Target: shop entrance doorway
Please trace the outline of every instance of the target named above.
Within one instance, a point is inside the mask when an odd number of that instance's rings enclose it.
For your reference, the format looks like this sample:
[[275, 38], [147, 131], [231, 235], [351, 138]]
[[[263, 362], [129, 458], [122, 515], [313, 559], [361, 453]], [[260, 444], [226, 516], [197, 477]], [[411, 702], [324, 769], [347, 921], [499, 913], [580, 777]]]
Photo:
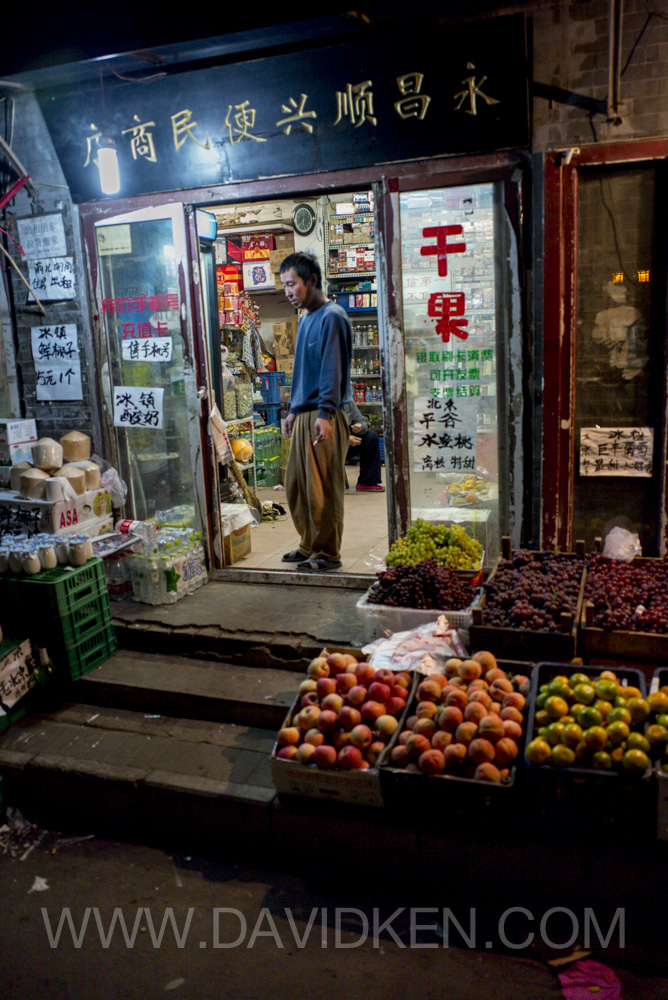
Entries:
[[214, 239], [199, 238], [199, 258], [211, 404], [218, 407], [236, 452], [237, 464], [250, 491], [263, 507], [264, 519], [250, 531], [250, 547], [237, 562], [235, 548], [218, 540], [228, 534], [235, 508], [228, 505], [246, 492], [228, 465], [214, 463], [212, 470], [214, 511], [222, 510], [214, 545], [218, 567], [273, 571], [289, 569], [281, 557], [299, 544], [285, 499], [284, 482], [290, 441], [281, 432], [288, 407], [298, 316], [284, 294], [279, 275], [280, 262], [292, 251], [309, 251], [319, 260], [326, 295], [348, 312], [353, 332], [351, 380], [352, 394], [362, 419], [378, 449], [381, 470], [373, 489], [358, 489], [358, 479], [370, 480], [360, 465], [359, 449], [349, 454], [341, 562], [343, 574], [374, 574], [383, 567], [389, 544], [385, 461], [384, 414], [381, 371], [385, 342], [379, 310], [374, 194], [369, 188], [311, 196], [208, 206], [200, 212], [213, 220]]

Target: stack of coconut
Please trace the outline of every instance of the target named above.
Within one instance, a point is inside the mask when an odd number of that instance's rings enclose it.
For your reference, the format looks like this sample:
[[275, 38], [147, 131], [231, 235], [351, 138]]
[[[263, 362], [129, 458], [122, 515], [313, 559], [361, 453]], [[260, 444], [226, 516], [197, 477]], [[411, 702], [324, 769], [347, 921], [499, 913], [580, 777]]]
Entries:
[[87, 491], [100, 488], [100, 465], [90, 460], [91, 445], [90, 438], [84, 433], [74, 430], [61, 437], [59, 442], [51, 438], [42, 438], [32, 445], [33, 463], [25, 461], [13, 467], [10, 474], [10, 488], [25, 499], [45, 499], [53, 501], [66, 499], [74, 494], [81, 495]]

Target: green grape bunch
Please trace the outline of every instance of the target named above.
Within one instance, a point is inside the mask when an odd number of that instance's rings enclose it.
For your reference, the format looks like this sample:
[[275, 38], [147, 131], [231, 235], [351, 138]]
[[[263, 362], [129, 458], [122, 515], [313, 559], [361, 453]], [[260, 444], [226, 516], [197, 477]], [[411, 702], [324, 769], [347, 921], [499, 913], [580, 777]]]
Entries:
[[415, 523], [408, 529], [407, 534], [396, 541], [385, 558], [386, 566], [391, 567], [402, 565], [413, 565], [426, 560], [432, 560], [438, 564], [457, 570], [471, 570], [479, 568], [483, 549], [481, 544], [467, 534], [464, 528], [459, 525], [447, 526], [430, 523], [418, 518]]

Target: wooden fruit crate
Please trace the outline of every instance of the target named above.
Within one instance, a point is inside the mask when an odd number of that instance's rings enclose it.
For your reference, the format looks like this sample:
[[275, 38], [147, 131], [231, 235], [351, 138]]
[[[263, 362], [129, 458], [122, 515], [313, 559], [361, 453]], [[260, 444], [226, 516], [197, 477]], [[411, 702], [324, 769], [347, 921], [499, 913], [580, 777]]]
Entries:
[[[497, 658], [535, 662], [545, 660], [568, 662], [575, 657], [577, 650], [578, 624], [580, 620], [587, 568], [583, 568], [575, 614], [561, 614], [560, 631], [554, 632], [486, 625], [485, 616], [486, 593], [472, 610], [472, 622], [470, 628], [470, 649], [477, 651], [485, 649], [493, 653]], [[489, 577], [490, 582], [499, 568], [501, 560], [511, 558], [510, 540], [504, 537], [502, 541], [502, 554]], [[584, 559], [584, 542], [577, 542], [575, 553], [554, 553], [568, 559]], [[534, 555], [551, 554], [535, 552]]]

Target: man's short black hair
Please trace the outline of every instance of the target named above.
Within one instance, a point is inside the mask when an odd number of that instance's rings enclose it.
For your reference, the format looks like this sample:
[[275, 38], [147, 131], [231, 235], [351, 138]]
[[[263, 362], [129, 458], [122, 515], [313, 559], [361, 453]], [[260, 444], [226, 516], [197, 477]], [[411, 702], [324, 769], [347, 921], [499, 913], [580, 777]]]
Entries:
[[316, 289], [322, 289], [322, 279], [321, 268], [315, 255], [307, 252], [296, 252], [287, 256], [282, 262], [280, 266], [280, 272], [281, 274], [288, 270], [293, 269], [304, 282], [308, 282], [310, 278], [314, 275], [316, 276]]

